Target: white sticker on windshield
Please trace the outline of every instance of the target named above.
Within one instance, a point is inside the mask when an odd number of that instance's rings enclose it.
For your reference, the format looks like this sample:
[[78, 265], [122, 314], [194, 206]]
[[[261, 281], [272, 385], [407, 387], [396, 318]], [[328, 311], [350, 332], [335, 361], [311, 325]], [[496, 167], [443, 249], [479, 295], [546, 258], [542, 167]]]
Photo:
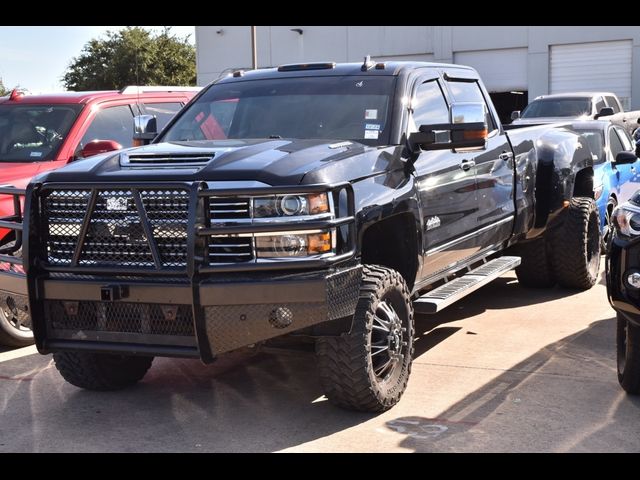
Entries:
[[382, 127], [378, 124], [365, 124], [365, 130], [380, 130], [380, 127]]
[[366, 109], [365, 112], [365, 119], [369, 120], [373, 120], [377, 119], [377, 113], [378, 115], [377, 109]]
[[42, 156], [42, 152], [30, 152], [30, 157], [40, 157]]
[[367, 139], [378, 139], [379, 135], [379, 131], [377, 130], [365, 130], [365, 133], [364, 138]]

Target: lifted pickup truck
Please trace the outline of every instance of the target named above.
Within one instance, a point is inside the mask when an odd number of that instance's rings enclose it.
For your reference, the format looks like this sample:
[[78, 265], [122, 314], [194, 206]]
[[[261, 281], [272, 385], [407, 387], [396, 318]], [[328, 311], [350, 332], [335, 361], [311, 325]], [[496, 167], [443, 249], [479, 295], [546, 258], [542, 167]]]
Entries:
[[[8, 251], [0, 260], [23, 263], [26, 280], [11, 272], [0, 274], [0, 288], [10, 295], [6, 307], [31, 311], [37, 348], [42, 354], [53, 352], [57, 368], [66, 380], [79, 387], [97, 390], [119, 389], [141, 380], [156, 356], [190, 357], [209, 362], [222, 353], [291, 333], [315, 338], [320, 376], [327, 397], [338, 406], [366, 411], [383, 411], [398, 402], [407, 385], [413, 357], [414, 312], [434, 313], [514, 267], [522, 284], [588, 289], [595, 283], [599, 264], [599, 220], [593, 197], [592, 153], [583, 137], [563, 127], [533, 127], [505, 133], [476, 71], [464, 66], [411, 62], [374, 63], [367, 59], [363, 64], [316, 63], [234, 73], [207, 86], [150, 145], [98, 156], [34, 178], [25, 191], [24, 222], [19, 211], [0, 225], [22, 232], [23, 259], [14, 259]], [[154, 137], [143, 116], [137, 122], [138, 137]], [[18, 196], [23, 192], [4, 188], [1, 193]]]

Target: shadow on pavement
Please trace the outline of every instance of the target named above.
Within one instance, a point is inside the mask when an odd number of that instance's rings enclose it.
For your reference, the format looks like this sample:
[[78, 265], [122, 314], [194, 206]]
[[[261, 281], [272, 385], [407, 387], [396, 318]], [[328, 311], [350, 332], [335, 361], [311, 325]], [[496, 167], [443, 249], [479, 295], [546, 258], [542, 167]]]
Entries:
[[0, 393], [0, 452], [19, 451], [148, 452], [269, 452], [301, 444], [354, 426], [373, 417], [373, 415], [345, 411], [334, 407], [322, 397], [313, 355], [298, 351], [254, 354], [244, 351], [224, 356], [211, 366], [205, 366], [198, 361], [174, 359], [156, 359], [152, 368], [143, 381], [132, 388], [117, 392], [94, 392], [84, 391], [62, 382], [50, 359], [36, 356], [29, 359], [33, 363], [46, 364], [35, 367], [30, 378], [22, 381], [3, 381]]
[[416, 322], [427, 325], [432, 322], [436, 325], [464, 319], [480, 314], [487, 310], [500, 310], [545, 303], [583, 293], [579, 290], [556, 287], [549, 289], [543, 289], [529, 288], [521, 286], [515, 277], [501, 277], [474, 292], [435, 315], [417, 315]]
[[[158, 359], [144, 380], [133, 388], [117, 392], [92, 392], [80, 390], [62, 381], [49, 357], [34, 356], [2, 363], [3, 375], [21, 379], [0, 381], [0, 451], [159, 452], [269, 452], [296, 446], [346, 430], [372, 419], [375, 415], [345, 411], [330, 405], [322, 395], [313, 354], [299, 350], [257, 351], [244, 350], [221, 357], [214, 365], [206, 366], [195, 360]], [[640, 410], [638, 400], [626, 400], [615, 380], [615, 367], [611, 352], [613, 325], [613, 319], [593, 323], [590, 328], [543, 349], [439, 415], [449, 423], [414, 417], [396, 418], [386, 423], [390, 430], [410, 432], [400, 445], [419, 451], [460, 451], [471, 442], [480, 450], [556, 450], [605, 449], [607, 436], [617, 434], [612, 425], [626, 429], [635, 446], [640, 435], [640, 424], [616, 425], [617, 408]], [[559, 289], [533, 291], [521, 288], [514, 278], [501, 278], [436, 316], [420, 316], [416, 321], [416, 358], [454, 334], [461, 327], [441, 325], [479, 314], [488, 309], [503, 309], [546, 302], [578, 293]], [[541, 426], [528, 423], [529, 416], [517, 417], [518, 399], [534, 398], [542, 422], [556, 422], [542, 427], [551, 429], [565, 424], [553, 445], [543, 446], [534, 441], [522, 443]], [[503, 428], [500, 416], [506, 412], [518, 418], [511, 432], [497, 434], [503, 443], [488, 444], [482, 431]], [[576, 380], [565, 373], [567, 368], [601, 387], [597, 399], [582, 398], [579, 383], [570, 388]], [[590, 418], [586, 425], [573, 418], [560, 418], [566, 410], [554, 406], [554, 399], [586, 411]], [[542, 397], [535, 385], [542, 381], [558, 388], [557, 399]]]
[[573, 451], [582, 452], [615, 451], [630, 452], [640, 450], [640, 423], [628, 420], [640, 416], [640, 398], [627, 395], [617, 383], [613, 345], [615, 345], [615, 318], [593, 322], [589, 328], [545, 347], [444, 411], [436, 418], [400, 417], [387, 421], [385, 427], [406, 436], [399, 445], [419, 452], [480, 451]]

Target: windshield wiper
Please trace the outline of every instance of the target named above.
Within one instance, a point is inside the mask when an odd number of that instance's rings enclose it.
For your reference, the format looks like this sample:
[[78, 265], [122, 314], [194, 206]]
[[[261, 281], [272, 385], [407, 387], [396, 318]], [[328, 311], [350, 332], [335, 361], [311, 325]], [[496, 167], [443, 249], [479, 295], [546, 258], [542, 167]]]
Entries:
[[283, 137], [279, 135], [269, 135], [268, 138], [271, 139], [282, 139]]

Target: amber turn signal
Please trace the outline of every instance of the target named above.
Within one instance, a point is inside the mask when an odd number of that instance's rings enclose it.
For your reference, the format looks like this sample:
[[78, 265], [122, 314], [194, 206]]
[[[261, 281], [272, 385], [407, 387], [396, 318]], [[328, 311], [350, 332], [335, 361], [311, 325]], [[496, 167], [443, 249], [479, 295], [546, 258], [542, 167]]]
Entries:
[[308, 196], [309, 208], [309, 213], [313, 215], [314, 214], [326, 213], [329, 212], [329, 208], [328, 197], [327, 193], [321, 193], [317, 194], [312, 194]]
[[464, 140], [471, 140], [486, 139], [488, 136], [488, 130], [486, 129], [483, 129], [479, 130], [469, 130], [463, 131], [463, 136]]
[[325, 231], [325, 233], [309, 234], [307, 238], [308, 242], [308, 254], [325, 253], [331, 251], [331, 234]]

